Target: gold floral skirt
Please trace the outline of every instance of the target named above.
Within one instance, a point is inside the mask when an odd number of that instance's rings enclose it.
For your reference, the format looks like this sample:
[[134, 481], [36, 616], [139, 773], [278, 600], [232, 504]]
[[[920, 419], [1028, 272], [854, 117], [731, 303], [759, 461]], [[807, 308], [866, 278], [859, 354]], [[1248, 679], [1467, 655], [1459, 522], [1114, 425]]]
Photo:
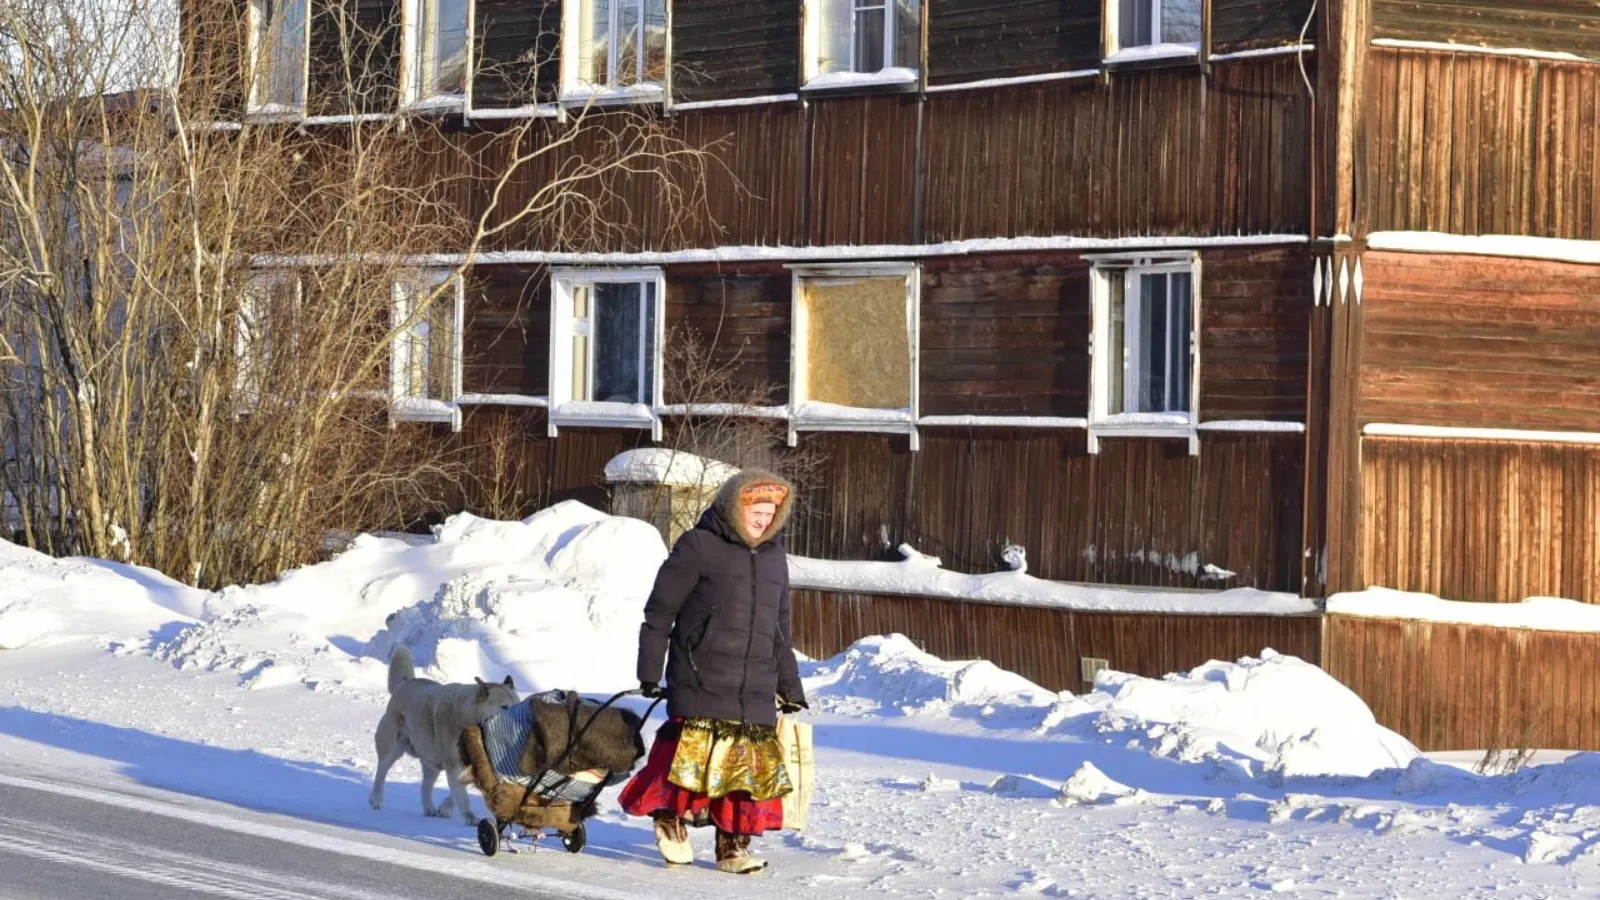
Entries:
[[775, 729], [767, 726], [704, 718], [684, 720], [668, 777], [670, 782], [682, 788], [714, 799], [742, 791], [758, 802], [779, 798], [791, 792], [792, 786], [783, 761], [782, 748]]

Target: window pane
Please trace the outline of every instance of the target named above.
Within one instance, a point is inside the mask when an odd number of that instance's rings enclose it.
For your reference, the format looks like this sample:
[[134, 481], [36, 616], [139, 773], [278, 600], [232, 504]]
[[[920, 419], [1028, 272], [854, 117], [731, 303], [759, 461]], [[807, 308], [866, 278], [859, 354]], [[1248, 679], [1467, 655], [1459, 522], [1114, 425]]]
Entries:
[[663, 84], [665, 80], [667, 62], [666, 57], [666, 0], [645, 0], [645, 69], [642, 80], [650, 83]]
[[467, 38], [468, 0], [435, 0], [435, 14], [433, 22], [433, 76], [428, 95], [464, 94], [467, 74]]
[[595, 389], [591, 399], [596, 401], [635, 403], [647, 402], [641, 391], [643, 368], [641, 357], [641, 339], [644, 322], [640, 300], [643, 286], [636, 283], [603, 283], [594, 285], [595, 296], [593, 368]]
[[1191, 374], [1192, 310], [1192, 279], [1189, 273], [1169, 275], [1169, 294], [1171, 306], [1170, 351], [1167, 371], [1171, 372], [1168, 410], [1190, 412]]
[[896, 16], [894, 42], [895, 46], [894, 57], [889, 64], [895, 66], [915, 69], [920, 66], [920, 36], [921, 30], [919, 0], [896, 0], [895, 5]]
[[579, 79], [597, 85], [607, 85], [611, 83], [609, 76], [610, 29], [611, 23], [610, 7], [612, 0], [590, 0], [582, 5], [580, 28], [580, 48]]
[[885, 10], [882, 6], [874, 6], [863, 8], [858, 4], [855, 14], [855, 29], [853, 71], [865, 73], [877, 72], [884, 68], [884, 44]]
[[429, 311], [427, 363], [427, 396], [432, 399], [453, 400], [454, 362], [454, 296], [448, 292], [437, 298]]
[[590, 380], [588, 376], [590, 339], [588, 335], [592, 333], [588, 320], [591, 315], [590, 290], [586, 285], [574, 285], [571, 291], [573, 306], [573, 322], [579, 324], [572, 339], [572, 398], [578, 400], [591, 400]]
[[851, 70], [851, 59], [854, 24], [854, 11], [853, 0], [821, 0], [823, 19], [820, 25], [819, 74], [829, 74]]
[[1139, 412], [1166, 412], [1167, 386], [1166, 382], [1167, 364], [1167, 329], [1168, 325], [1167, 276], [1159, 274], [1145, 274], [1141, 276], [1140, 295], [1140, 354], [1141, 370], [1139, 374], [1140, 398]]
[[910, 406], [910, 339], [907, 327], [907, 286], [904, 278], [811, 279], [806, 282], [804, 296], [808, 324], [805, 339], [806, 366], [804, 395], [807, 400], [858, 408], [903, 409]]
[[1161, 0], [1161, 40], [1167, 43], [1199, 43], [1201, 36], [1202, 0]]
[[1120, 47], [1146, 46], [1153, 43], [1152, 36], [1152, 0], [1121, 0], [1121, 8], [1118, 26], [1119, 37], [1118, 42]]
[[1127, 364], [1125, 275], [1120, 269], [1107, 272], [1110, 301], [1110, 318], [1109, 329], [1110, 345], [1106, 350], [1108, 363], [1106, 370], [1111, 374], [1111, 381], [1108, 402], [1106, 409], [1107, 413], [1114, 414], [1130, 411], [1125, 405], [1126, 401], [1124, 387], [1127, 380]]
[[259, 0], [256, 6], [257, 42], [256, 70], [253, 101], [255, 106], [274, 105], [298, 107], [304, 104], [304, 77], [307, 18], [307, 0]]
[[638, 83], [641, 64], [640, 54], [642, 49], [641, 44], [640, 0], [617, 0], [616, 12], [618, 17], [617, 34], [619, 50], [614, 61], [615, 84], [621, 86]]

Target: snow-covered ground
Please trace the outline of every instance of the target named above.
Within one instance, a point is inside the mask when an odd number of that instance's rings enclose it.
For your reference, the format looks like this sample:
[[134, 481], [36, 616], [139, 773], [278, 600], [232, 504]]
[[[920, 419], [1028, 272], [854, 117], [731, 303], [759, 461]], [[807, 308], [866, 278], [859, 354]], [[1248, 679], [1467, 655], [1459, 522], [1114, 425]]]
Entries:
[[[939, 896], [1129, 898], [1288, 895], [1390, 898], [1587, 896], [1600, 870], [1600, 755], [1547, 754], [1519, 773], [1486, 777], [1469, 771], [1480, 754], [1425, 755], [1377, 724], [1360, 700], [1311, 665], [1271, 652], [1156, 679], [1103, 672], [1091, 695], [1056, 694], [983, 661], [940, 661], [895, 634], [864, 639], [836, 658], [802, 664], [815, 714], [819, 783], [808, 831], [766, 836], [759, 845], [774, 867], [758, 879], [731, 879], [709, 868], [669, 873], [656, 860], [647, 823], [621, 816], [610, 793], [581, 856], [553, 850], [484, 860], [469, 828], [422, 816], [415, 793], [396, 784], [381, 812], [366, 805], [387, 655], [398, 642], [410, 646], [430, 676], [451, 680], [512, 676], [523, 691], [565, 686], [601, 696], [630, 686], [639, 611], [665, 549], [651, 526], [566, 503], [519, 523], [455, 517], [424, 542], [362, 536], [333, 561], [289, 573], [273, 584], [200, 593], [147, 570], [90, 560], [53, 560], [0, 541], [0, 776], [90, 785], [96, 790], [186, 792], [254, 816], [461, 851], [462, 865], [505, 867], [524, 879], [551, 878], [659, 897], [703, 890], [729, 897]], [[415, 763], [402, 763], [390, 780], [416, 779]], [[707, 864], [710, 834], [695, 834]]]

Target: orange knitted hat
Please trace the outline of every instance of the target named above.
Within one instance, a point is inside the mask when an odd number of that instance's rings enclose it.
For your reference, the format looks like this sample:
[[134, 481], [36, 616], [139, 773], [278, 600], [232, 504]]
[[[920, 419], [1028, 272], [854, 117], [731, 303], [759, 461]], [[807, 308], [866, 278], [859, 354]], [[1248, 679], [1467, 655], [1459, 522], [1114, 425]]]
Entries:
[[757, 481], [743, 487], [739, 494], [739, 506], [745, 507], [761, 503], [772, 503], [776, 506], [782, 506], [788, 498], [789, 491], [787, 487], [781, 483], [770, 481]]

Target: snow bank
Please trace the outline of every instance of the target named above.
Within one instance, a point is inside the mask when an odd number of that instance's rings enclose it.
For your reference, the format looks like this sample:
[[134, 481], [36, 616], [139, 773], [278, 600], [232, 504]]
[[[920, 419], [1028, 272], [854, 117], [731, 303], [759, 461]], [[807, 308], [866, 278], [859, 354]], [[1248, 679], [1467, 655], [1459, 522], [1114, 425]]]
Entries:
[[609, 483], [635, 483], [716, 487], [737, 473], [738, 469], [721, 462], [666, 448], [652, 447], [627, 451], [613, 458], [605, 465], [605, 476]]
[[1408, 741], [1378, 724], [1365, 702], [1316, 666], [1268, 650], [1258, 659], [1245, 658], [1236, 663], [1210, 662], [1189, 672], [1154, 679], [1103, 670], [1096, 678], [1096, 691], [1085, 700], [1102, 709], [1094, 727], [1103, 734], [1126, 734], [1155, 755], [1186, 762], [1210, 762], [1218, 776], [1265, 777], [1272, 783], [1303, 777], [1367, 778], [1381, 772], [1406, 768], [1420, 753]]
[[912, 595], [1088, 611], [1140, 612], [1206, 615], [1291, 615], [1316, 613], [1316, 603], [1290, 594], [1240, 588], [1217, 592], [1184, 592], [1076, 585], [1039, 579], [1016, 570], [974, 576], [941, 569], [940, 560], [903, 545], [899, 549], [906, 558], [897, 562], [842, 562], [790, 556], [791, 583], [796, 587], [843, 592]]
[[1561, 598], [1531, 597], [1520, 603], [1451, 602], [1429, 594], [1404, 592], [1381, 588], [1371, 588], [1360, 592], [1337, 594], [1329, 598], [1326, 610], [1331, 614], [1365, 617], [1420, 620], [1434, 622], [1553, 631], [1589, 633], [1600, 632], [1600, 606]]
[[969, 708], [1007, 707], [1016, 708], [1048, 708], [1060, 700], [1059, 695], [984, 660], [947, 662], [923, 651], [902, 634], [863, 638], [832, 659], [818, 663], [802, 663], [809, 698], [815, 708], [848, 715], [943, 715]]
[[206, 594], [176, 582], [153, 570], [92, 559], [75, 558], [57, 559], [0, 539], [0, 650], [12, 650], [27, 646], [48, 646], [86, 638], [123, 640], [157, 630], [170, 623], [189, 623], [201, 612]]

